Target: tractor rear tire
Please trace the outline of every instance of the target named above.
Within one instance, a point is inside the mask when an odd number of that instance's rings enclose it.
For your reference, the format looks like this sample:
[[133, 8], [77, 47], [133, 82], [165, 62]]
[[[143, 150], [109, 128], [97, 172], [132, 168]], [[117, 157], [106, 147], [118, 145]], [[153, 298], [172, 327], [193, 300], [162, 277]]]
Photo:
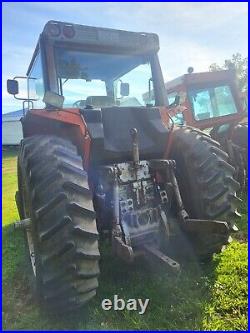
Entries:
[[[228, 162], [228, 156], [225, 152], [221, 150], [220, 145], [209, 136], [200, 131], [190, 127], [181, 127], [174, 130], [173, 137], [173, 141], [170, 157], [176, 161], [176, 176], [179, 186], [184, 206], [190, 218], [196, 219], [215, 220], [224, 221], [228, 223], [229, 228], [234, 226], [232, 219], [235, 215], [239, 199], [235, 196], [240, 184], [233, 179], [234, 169]], [[207, 253], [201, 255], [204, 259], [211, 257], [213, 252], [219, 252], [218, 249], [207, 249]]]
[[[235, 165], [239, 168], [239, 172], [241, 176], [240, 181], [242, 189], [245, 190], [247, 186], [248, 178], [248, 123], [241, 123], [243, 124], [238, 124], [234, 129], [233, 133], [232, 138], [233, 143], [236, 145], [235, 149], [237, 150], [235, 154], [236, 156], [239, 155], [238, 161], [234, 161]], [[242, 163], [238, 165], [241, 159]]]
[[212, 129], [210, 133], [211, 137], [215, 140], [219, 142], [222, 148], [229, 156], [230, 160], [230, 164], [234, 166], [235, 170], [234, 178], [239, 182], [240, 186], [240, 192], [245, 191], [247, 187], [248, 169], [248, 123], [240, 123], [232, 128], [229, 125], [228, 131], [219, 133], [219, 130], [221, 126], [217, 126]]
[[31, 227], [27, 232], [28, 245], [31, 253], [30, 258], [33, 265], [34, 278], [36, 287], [36, 293], [42, 305], [54, 312], [58, 313], [72, 311], [84, 305], [95, 295], [98, 285], [99, 265], [98, 235], [91, 194], [88, 185], [87, 173], [83, 170], [82, 159], [77, 153], [76, 147], [69, 141], [53, 136], [42, 135], [29, 137], [22, 140], [18, 161], [18, 173], [19, 195], [21, 208], [19, 211], [22, 218], [31, 218]]
[[185, 207], [191, 218], [214, 219], [228, 222], [235, 214], [239, 200], [235, 194], [239, 186], [238, 182], [234, 180], [234, 168], [228, 162], [228, 156], [225, 152], [221, 150], [220, 145], [209, 136], [198, 130], [188, 127], [182, 127], [174, 131], [171, 158], [176, 161], [176, 173]]
[[248, 123], [240, 123], [234, 128], [233, 137], [233, 142], [239, 146], [246, 149], [247, 151], [248, 145]]

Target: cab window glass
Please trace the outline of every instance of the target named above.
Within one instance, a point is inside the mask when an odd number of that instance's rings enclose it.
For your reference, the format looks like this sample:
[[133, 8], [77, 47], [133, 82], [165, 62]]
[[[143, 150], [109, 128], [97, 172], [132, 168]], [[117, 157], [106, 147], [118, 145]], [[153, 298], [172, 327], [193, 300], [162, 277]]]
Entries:
[[39, 51], [35, 59], [31, 70], [28, 77], [29, 98], [33, 99], [37, 99], [38, 100], [34, 102], [34, 106], [37, 108], [44, 108], [45, 104], [42, 100], [44, 96], [45, 89], [44, 88], [44, 84], [42, 67], [41, 56], [40, 51]]
[[224, 116], [237, 113], [237, 111], [233, 96], [231, 90], [229, 86], [221, 86], [213, 87], [202, 89], [193, 89], [189, 90], [188, 95], [193, 109], [194, 117], [196, 121], [212, 118]]

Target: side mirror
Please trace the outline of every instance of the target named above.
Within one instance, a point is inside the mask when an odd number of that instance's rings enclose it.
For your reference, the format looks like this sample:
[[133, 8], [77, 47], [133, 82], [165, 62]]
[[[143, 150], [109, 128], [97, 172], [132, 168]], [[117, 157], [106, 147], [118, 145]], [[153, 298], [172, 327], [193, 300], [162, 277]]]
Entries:
[[120, 87], [120, 95], [123, 96], [129, 96], [129, 83], [125, 83], [121, 82]]
[[19, 88], [18, 81], [13, 79], [11, 80], [12, 79], [8, 79], [7, 82], [7, 92], [12, 95], [17, 95], [19, 92]]

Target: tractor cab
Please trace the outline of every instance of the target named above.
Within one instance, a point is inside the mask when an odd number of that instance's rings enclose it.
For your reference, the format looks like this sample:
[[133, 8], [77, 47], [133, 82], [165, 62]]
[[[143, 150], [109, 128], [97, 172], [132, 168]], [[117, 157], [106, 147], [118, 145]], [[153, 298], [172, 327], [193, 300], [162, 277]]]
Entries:
[[185, 108], [185, 112], [175, 114], [174, 119], [176, 123], [181, 122], [200, 129], [214, 128], [213, 127], [231, 123], [239, 122], [245, 115], [242, 105], [237, 86], [235, 72], [234, 70], [227, 70], [212, 72], [193, 73], [193, 70], [189, 70], [189, 73], [175, 79], [166, 83], [167, 94], [170, 106], [174, 101], [178, 95], [180, 102]]
[[[27, 72], [27, 105], [33, 109], [44, 109], [52, 111], [56, 109], [67, 110], [78, 109], [86, 122], [92, 145], [91, 154], [94, 160], [104, 161], [113, 160], [125, 160], [131, 157], [131, 141], [127, 140], [131, 128], [136, 127], [138, 132], [141, 153], [143, 158], [161, 156], [165, 146], [167, 129], [162, 123], [160, 113], [157, 107], [166, 105], [167, 101], [164, 83], [158, 58], [159, 43], [158, 36], [152, 33], [138, 33], [66, 23], [54, 21], [49, 21], [45, 26], [42, 32]], [[152, 88], [157, 92], [150, 101], [145, 102], [142, 94]], [[8, 86], [15, 88], [12, 92], [16, 98], [20, 98], [18, 93], [17, 80], [9, 80]]]
[[[56, 100], [62, 108], [79, 108], [83, 109], [113, 107], [146, 107], [142, 95], [152, 85], [157, 93], [153, 99], [149, 102], [150, 106], [157, 106], [166, 104], [163, 80], [157, 54], [159, 47], [158, 35], [151, 33], [137, 33], [111, 29], [92, 27], [81, 25], [54, 21], [50, 21], [44, 26], [27, 72], [27, 100], [33, 101], [33, 107], [38, 108], [54, 106]], [[16, 77], [15, 80], [8, 80], [8, 92], [19, 98], [17, 80], [25, 77]], [[47, 92], [63, 96], [63, 99], [58, 99]]]
[[194, 127], [207, 132], [214, 140], [218, 141], [223, 149], [229, 156], [230, 163], [235, 167], [235, 177], [241, 185], [244, 190], [247, 180], [247, 159], [248, 124], [246, 96], [240, 94], [237, 84], [235, 70], [233, 69], [213, 72], [193, 73], [193, 68], [190, 67], [187, 74], [166, 83], [167, 92], [169, 103], [169, 112], [176, 124], [183, 124]]

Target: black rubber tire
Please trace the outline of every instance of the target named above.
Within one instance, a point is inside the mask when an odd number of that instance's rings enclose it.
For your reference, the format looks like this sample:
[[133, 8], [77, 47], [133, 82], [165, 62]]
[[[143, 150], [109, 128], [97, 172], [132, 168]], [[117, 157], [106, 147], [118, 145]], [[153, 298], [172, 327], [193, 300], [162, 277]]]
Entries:
[[176, 161], [176, 175], [180, 189], [185, 208], [191, 218], [204, 219], [208, 219], [226, 221], [230, 226], [231, 218], [235, 215], [239, 200], [235, 194], [239, 186], [238, 182], [233, 179], [234, 169], [228, 162], [228, 155], [221, 149], [220, 145], [209, 136], [198, 130], [190, 127], [182, 127], [174, 130], [173, 137], [173, 142], [170, 157]]
[[[239, 182], [240, 186], [240, 192], [247, 190], [248, 166], [248, 123], [241, 123], [243, 124], [238, 124], [231, 129], [229, 126], [229, 131], [224, 133], [218, 133], [219, 126], [211, 130], [210, 134], [212, 138], [220, 143], [223, 150], [228, 153], [230, 160], [230, 164], [235, 167], [235, 171], [234, 178]], [[231, 145], [232, 142], [235, 145]]]
[[36, 278], [34, 274], [38, 298], [46, 308], [58, 313], [75, 310], [85, 304], [95, 295], [98, 284], [99, 266], [98, 261], [100, 256], [98, 248], [98, 236], [91, 194], [88, 185], [87, 173], [83, 170], [82, 159], [77, 153], [76, 147], [68, 141], [57, 137], [56, 136], [35, 136], [22, 140], [20, 152], [18, 159], [18, 176], [19, 192], [23, 208], [26, 200], [26, 208], [22, 210], [24, 216], [29, 206], [27, 215], [32, 218], [32, 236], [36, 261]]
[[[236, 152], [240, 155], [242, 163], [239, 167], [240, 167], [240, 172], [242, 176], [243, 181], [241, 181], [242, 186], [242, 190], [246, 190], [247, 189], [248, 175], [248, 123], [241, 123], [243, 124], [239, 124], [234, 128], [233, 137], [233, 143], [234, 143], [241, 148]], [[237, 163], [237, 161], [234, 162]]]
[[[233, 179], [234, 169], [228, 162], [228, 156], [225, 152], [221, 150], [220, 145], [209, 136], [198, 130], [190, 127], [181, 127], [174, 130], [172, 148], [170, 157], [176, 161], [176, 176], [179, 186], [184, 206], [190, 218], [199, 219], [225, 221], [232, 228], [234, 224], [232, 219], [237, 212], [237, 208], [239, 200], [235, 194], [240, 185]], [[229, 238], [222, 236], [220, 243], [214, 244], [213, 241], [209, 244], [199, 242], [196, 235], [195, 240], [191, 234], [190, 242], [196, 256], [203, 262], [207, 262], [211, 260], [214, 253], [220, 252], [224, 245], [228, 244]], [[180, 235], [180, 242], [182, 248], [186, 240], [184, 235]]]
[[248, 145], [248, 123], [241, 123], [243, 124], [239, 124], [234, 128], [233, 135], [233, 142], [241, 147], [246, 149], [247, 151]]

